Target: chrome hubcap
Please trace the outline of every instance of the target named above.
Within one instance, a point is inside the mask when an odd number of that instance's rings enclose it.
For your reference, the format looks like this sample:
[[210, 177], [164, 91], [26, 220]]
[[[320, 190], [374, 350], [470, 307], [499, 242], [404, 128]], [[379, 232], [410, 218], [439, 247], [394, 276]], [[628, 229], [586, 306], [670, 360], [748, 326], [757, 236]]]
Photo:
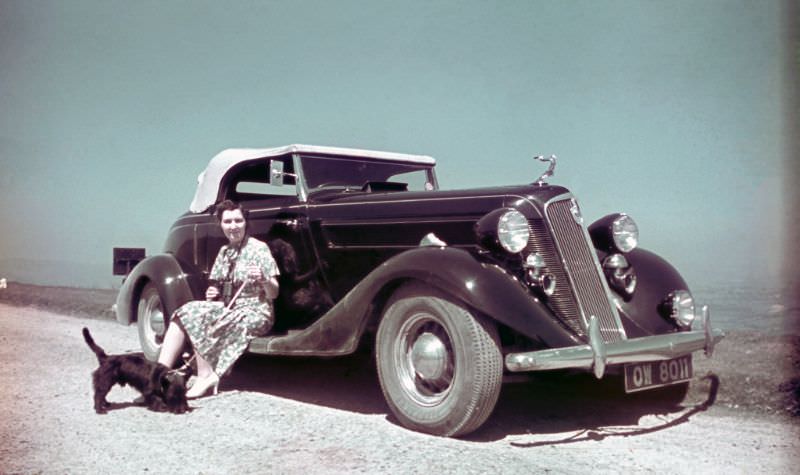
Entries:
[[145, 323], [145, 327], [147, 334], [147, 339], [156, 345], [160, 345], [163, 340], [163, 338], [165, 331], [165, 321], [163, 311], [162, 313], [160, 302], [158, 298], [149, 298], [146, 304]]
[[419, 336], [414, 343], [411, 349], [411, 361], [414, 369], [418, 377], [425, 380], [436, 380], [441, 378], [445, 372], [447, 363], [447, 351], [445, 345], [436, 335], [426, 332]]
[[453, 347], [446, 329], [433, 316], [420, 312], [410, 317], [401, 325], [399, 334], [394, 345], [394, 362], [402, 386], [407, 395], [420, 405], [431, 406], [438, 404], [447, 397], [451, 389], [455, 373], [455, 367]]

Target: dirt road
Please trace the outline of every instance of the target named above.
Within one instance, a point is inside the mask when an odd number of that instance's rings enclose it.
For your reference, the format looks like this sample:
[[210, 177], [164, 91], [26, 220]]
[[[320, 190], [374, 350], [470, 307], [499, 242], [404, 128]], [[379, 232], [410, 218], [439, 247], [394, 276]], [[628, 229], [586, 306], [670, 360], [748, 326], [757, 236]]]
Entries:
[[108, 398], [117, 406], [105, 416], [93, 413], [90, 374], [97, 360], [81, 339], [80, 328], [89, 327], [98, 343], [111, 353], [139, 350], [135, 327], [123, 327], [112, 321], [82, 319], [0, 304], [0, 407], [2, 411], [0, 454], [0, 473], [290, 473], [315, 474], [346, 473], [607, 473], [651, 471], [665, 473], [795, 473], [800, 460], [800, 430], [788, 419], [731, 410], [718, 405], [702, 406], [703, 400], [688, 400], [684, 408], [668, 413], [645, 403], [635, 403], [588, 392], [581, 381], [555, 385], [548, 382], [505, 385], [497, 409], [482, 429], [464, 439], [437, 438], [403, 429], [388, 415], [369, 356], [360, 355], [334, 360], [248, 357], [239, 362], [230, 377], [224, 380], [218, 395], [193, 402], [194, 411], [184, 415], [160, 414], [127, 404], [137, 395], [130, 389], [114, 389]]

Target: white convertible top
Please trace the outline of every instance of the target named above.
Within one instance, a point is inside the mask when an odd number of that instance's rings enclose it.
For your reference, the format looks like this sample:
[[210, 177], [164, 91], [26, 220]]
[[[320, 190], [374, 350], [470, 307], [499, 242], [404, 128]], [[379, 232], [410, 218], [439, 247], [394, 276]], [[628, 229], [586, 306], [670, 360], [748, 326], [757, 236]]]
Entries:
[[202, 212], [215, 203], [218, 193], [221, 180], [230, 168], [241, 162], [261, 158], [276, 157], [294, 153], [305, 153], [355, 157], [404, 162], [428, 165], [435, 165], [435, 159], [429, 156], [357, 149], [296, 144], [273, 148], [237, 148], [225, 149], [212, 158], [204, 171], [200, 173], [195, 195], [190, 205], [190, 211], [194, 213]]

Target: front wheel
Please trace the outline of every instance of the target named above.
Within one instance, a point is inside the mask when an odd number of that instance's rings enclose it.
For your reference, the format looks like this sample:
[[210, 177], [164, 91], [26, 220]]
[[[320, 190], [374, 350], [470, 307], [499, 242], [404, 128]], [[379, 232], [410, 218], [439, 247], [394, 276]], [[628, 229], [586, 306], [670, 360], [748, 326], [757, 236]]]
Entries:
[[138, 304], [137, 311], [137, 323], [140, 345], [146, 358], [152, 361], [156, 361], [158, 357], [165, 332], [166, 326], [166, 321], [160, 296], [155, 286], [149, 283], [143, 288]]
[[376, 354], [378, 373], [383, 392], [390, 409], [403, 425], [412, 429], [443, 436], [460, 436], [476, 430], [490, 415], [497, 401], [502, 383], [503, 359], [499, 348], [497, 331], [494, 325], [442, 294], [420, 285], [410, 285], [400, 289], [389, 303], [379, 326], [376, 339]]

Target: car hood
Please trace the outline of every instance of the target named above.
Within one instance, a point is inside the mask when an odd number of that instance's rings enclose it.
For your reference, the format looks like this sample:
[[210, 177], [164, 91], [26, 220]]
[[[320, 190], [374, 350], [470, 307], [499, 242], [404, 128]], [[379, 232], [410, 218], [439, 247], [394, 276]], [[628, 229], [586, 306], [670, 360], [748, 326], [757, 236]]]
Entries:
[[554, 197], [568, 193], [568, 189], [560, 186], [542, 185], [516, 185], [510, 186], [415, 192], [380, 192], [342, 191], [316, 194], [311, 196], [310, 204], [353, 204], [406, 203], [413, 202], [421, 205], [447, 201], [458, 201], [463, 204], [480, 201], [493, 202], [501, 201], [503, 206], [509, 206], [514, 207], [520, 199], [534, 204], [536, 208], [542, 209], [545, 203]]
[[364, 247], [396, 246], [403, 247], [416, 246], [423, 237], [431, 233], [450, 245], [475, 246], [474, 224], [482, 217], [494, 209], [506, 207], [516, 208], [530, 219], [541, 217], [544, 204], [552, 198], [569, 192], [565, 187], [528, 185], [518, 186], [423, 192], [382, 192], [378, 193], [350, 192], [326, 193], [321, 196], [312, 196], [309, 202], [309, 217], [320, 226], [330, 246], [339, 247], [359, 246]]

